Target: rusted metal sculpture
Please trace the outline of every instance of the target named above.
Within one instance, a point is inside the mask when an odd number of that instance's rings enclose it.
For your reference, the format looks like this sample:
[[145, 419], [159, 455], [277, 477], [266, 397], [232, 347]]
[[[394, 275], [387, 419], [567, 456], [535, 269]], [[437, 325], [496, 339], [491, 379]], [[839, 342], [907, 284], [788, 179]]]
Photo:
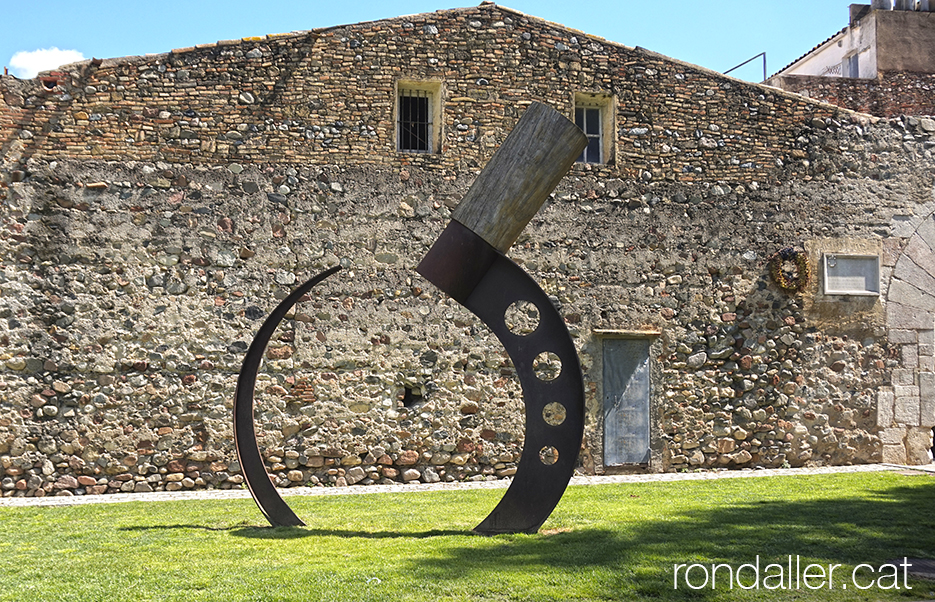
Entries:
[[[513, 362], [522, 387], [526, 413], [526, 433], [520, 463], [510, 487], [495, 509], [474, 530], [482, 534], [536, 532], [561, 498], [572, 475], [583, 435], [584, 405], [583, 382], [577, 353], [561, 316], [534, 279], [504, 255], [588, 143], [578, 126], [545, 105], [534, 102], [479, 176], [454, 212], [452, 220], [417, 268], [418, 272], [479, 317], [501, 341]], [[253, 430], [253, 392], [258, 368], [268, 340], [290, 308], [315, 285], [337, 271], [337, 267], [320, 274], [301, 286], [279, 305], [261, 327], [244, 360], [235, 398], [235, 443], [243, 472], [253, 497], [272, 525], [295, 526], [304, 524], [284, 502], [267, 476]], [[514, 303], [533, 303], [540, 318], [530, 333], [511, 329], [504, 316]], [[548, 355], [557, 356], [561, 369], [555, 378], [540, 378], [535, 369], [537, 360]]]
[[262, 512], [273, 526], [301, 526], [305, 524], [284, 501], [269, 478], [257, 443], [254, 425], [253, 407], [254, 393], [258, 370], [267, 345], [278, 326], [291, 308], [318, 283], [340, 270], [341, 266], [336, 266], [317, 275], [293, 291], [264, 321], [246, 353], [238, 379], [234, 402], [234, 433], [236, 452], [244, 477], [253, 498]]
[[[481, 533], [536, 532], [560, 500], [572, 475], [583, 435], [584, 403], [583, 382], [577, 353], [563, 320], [547, 296], [528, 274], [504, 255], [587, 144], [587, 139], [577, 126], [547, 106], [536, 103], [531, 106], [479, 176], [452, 215], [452, 220], [416, 270], [479, 317], [501, 341], [513, 362], [522, 387], [526, 412], [526, 430], [523, 450], [515, 478], [499, 504], [474, 531]], [[535, 305], [540, 318], [536, 329], [527, 335], [513, 333], [505, 322], [505, 314], [512, 304], [526, 301]], [[561, 373], [552, 380], [542, 380], [534, 371], [534, 361], [543, 353], [555, 353], [561, 362]]]

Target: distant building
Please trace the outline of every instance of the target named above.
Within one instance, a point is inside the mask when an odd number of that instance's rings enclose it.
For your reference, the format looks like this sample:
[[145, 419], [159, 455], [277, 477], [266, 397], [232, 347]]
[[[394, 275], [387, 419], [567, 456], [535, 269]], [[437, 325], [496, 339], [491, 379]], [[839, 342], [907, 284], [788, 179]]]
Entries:
[[879, 116], [914, 115], [930, 115], [935, 113], [935, 98], [932, 93], [935, 76], [935, 2], [910, 0], [874, 0], [872, 5], [850, 4], [850, 18], [847, 26], [768, 79], [769, 85], [851, 109]]

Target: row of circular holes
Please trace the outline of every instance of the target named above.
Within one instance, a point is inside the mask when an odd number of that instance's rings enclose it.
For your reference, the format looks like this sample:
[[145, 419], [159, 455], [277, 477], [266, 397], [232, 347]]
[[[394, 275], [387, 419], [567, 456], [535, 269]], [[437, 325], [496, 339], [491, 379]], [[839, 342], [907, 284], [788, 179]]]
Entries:
[[[531, 302], [523, 300], [515, 302], [508, 307], [504, 315], [505, 325], [510, 332], [518, 336], [527, 336], [535, 331], [539, 324], [539, 312], [537, 306]], [[562, 366], [561, 361], [555, 353], [545, 351], [537, 355], [533, 363], [533, 371], [537, 378], [544, 381], [552, 381], [560, 375]], [[558, 402], [552, 402], [543, 407], [543, 420], [551, 426], [558, 426], [564, 422], [566, 415], [565, 406]], [[546, 465], [554, 465], [558, 460], [560, 454], [554, 446], [544, 446], [539, 453], [539, 460]]]

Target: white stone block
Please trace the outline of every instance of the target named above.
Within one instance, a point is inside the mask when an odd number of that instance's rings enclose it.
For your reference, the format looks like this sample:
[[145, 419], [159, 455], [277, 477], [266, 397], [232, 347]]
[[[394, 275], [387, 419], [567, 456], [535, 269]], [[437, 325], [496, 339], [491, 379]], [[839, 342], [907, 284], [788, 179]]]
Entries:
[[883, 463], [897, 464], [904, 465], [907, 463], [907, 459], [905, 447], [901, 444], [899, 445], [883, 445], [882, 459]]
[[903, 424], [909, 426], [918, 426], [920, 415], [920, 400], [918, 396], [901, 396], [897, 393], [894, 410], [894, 421], [898, 424]]
[[901, 364], [903, 368], [913, 369], [917, 369], [918, 367], [919, 350], [917, 345], [903, 345], [901, 348]]
[[907, 431], [906, 442], [906, 450], [909, 464], [914, 465], [928, 464], [932, 461], [929, 453], [932, 447], [933, 441], [933, 434], [931, 428], [914, 428]]
[[932, 248], [919, 236], [913, 236], [910, 240], [905, 249], [905, 256], [899, 261], [905, 261], [910, 258], [916, 264], [931, 274], [935, 274], [935, 259]]
[[935, 249], [935, 222], [931, 219], [924, 219], [919, 226], [916, 233], [929, 247]]
[[922, 330], [931, 328], [933, 321], [933, 313], [929, 311], [895, 301], [891, 296], [887, 304], [887, 324], [890, 328], [899, 329], [913, 329]]
[[935, 427], [935, 400], [928, 400], [926, 401], [922, 401], [920, 411], [920, 426], [925, 427]]
[[888, 341], [892, 344], [914, 344], [919, 342], [919, 331], [906, 329], [892, 329], [888, 331]]
[[897, 368], [892, 371], [892, 383], [895, 385], [908, 385], [910, 386], [915, 384], [915, 377], [916, 371], [911, 369], [901, 368]]
[[891, 428], [884, 428], [880, 433], [881, 442], [885, 445], [902, 445], [904, 441], [906, 433], [905, 427], [893, 427]]
[[920, 426], [925, 427], [930, 427], [935, 426], [935, 372], [922, 372], [919, 374], [920, 388]]
[[877, 425], [884, 428], [892, 426], [894, 418], [894, 405], [895, 397], [893, 391], [880, 391], [877, 395]]
[[926, 270], [920, 267], [912, 261], [899, 261], [896, 266], [893, 273], [894, 277], [906, 282], [923, 291], [930, 291], [935, 290], [935, 278]]

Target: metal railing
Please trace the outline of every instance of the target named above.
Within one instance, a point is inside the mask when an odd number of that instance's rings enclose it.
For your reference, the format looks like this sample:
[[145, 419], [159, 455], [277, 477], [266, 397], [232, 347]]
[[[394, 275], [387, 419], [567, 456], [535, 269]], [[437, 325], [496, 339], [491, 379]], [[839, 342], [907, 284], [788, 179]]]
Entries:
[[762, 68], [763, 76], [761, 81], [765, 82], [767, 78], [767, 70], [766, 53], [762, 52], [749, 59], [738, 65], [728, 70], [723, 72], [725, 75], [753, 61], [758, 58], [762, 57]]

